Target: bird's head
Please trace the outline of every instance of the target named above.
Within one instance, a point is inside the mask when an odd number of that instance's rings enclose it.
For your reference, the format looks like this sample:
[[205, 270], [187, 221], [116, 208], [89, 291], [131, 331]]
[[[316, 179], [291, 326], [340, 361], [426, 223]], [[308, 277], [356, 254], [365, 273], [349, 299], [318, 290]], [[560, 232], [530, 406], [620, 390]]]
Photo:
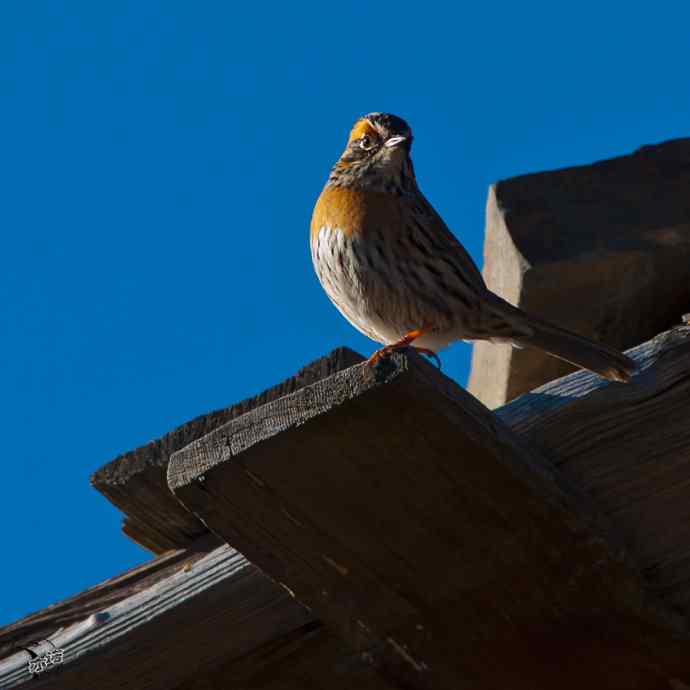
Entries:
[[413, 138], [410, 127], [402, 118], [386, 113], [370, 113], [356, 121], [350, 133], [346, 148], [336, 163], [329, 179], [329, 183], [339, 186], [347, 186], [392, 193], [401, 193], [411, 190], [415, 183], [410, 151]]

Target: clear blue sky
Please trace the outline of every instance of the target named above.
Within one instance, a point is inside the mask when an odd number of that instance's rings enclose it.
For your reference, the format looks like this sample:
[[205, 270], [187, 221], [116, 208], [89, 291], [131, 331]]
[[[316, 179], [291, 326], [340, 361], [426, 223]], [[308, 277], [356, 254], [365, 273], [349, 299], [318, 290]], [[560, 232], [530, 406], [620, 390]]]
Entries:
[[[0, 233], [0, 415], [2, 434], [0, 497], [5, 564], [0, 570], [0, 625], [48, 605], [145, 560], [148, 554], [120, 534], [120, 514], [89, 486], [89, 474], [112, 457], [160, 435], [192, 417], [252, 395], [294, 373], [301, 366], [342, 343], [368, 354], [375, 346], [348, 326], [323, 294], [312, 272], [306, 235], [312, 206], [354, 120], [366, 112], [383, 109], [406, 117], [415, 132], [414, 158], [421, 188], [480, 263], [487, 186], [496, 179], [624, 154], [643, 144], [690, 135], [688, 3], [548, 2], [400, 3], [285, 4], [210, 2], [31, 2], [7, 0], [0, 5]], [[470, 349], [461, 343], [443, 354], [445, 370], [464, 384]]]

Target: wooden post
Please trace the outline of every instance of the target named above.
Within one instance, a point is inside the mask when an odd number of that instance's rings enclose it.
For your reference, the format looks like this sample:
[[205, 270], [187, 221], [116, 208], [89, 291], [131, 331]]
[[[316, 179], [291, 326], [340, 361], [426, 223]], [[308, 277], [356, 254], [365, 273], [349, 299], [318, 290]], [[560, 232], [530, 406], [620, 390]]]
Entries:
[[[586, 165], [516, 177], [498, 182], [490, 188], [487, 203], [483, 274], [489, 287], [516, 305], [578, 333], [622, 349], [630, 348], [675, 325], [682, 313], [690, 310], [690, 208], [687, 196], [690, 185], [690, 138], [644, 147], [628, 155]], [[472, 369], [468, 389], [492, 409], [574, 369], [570, 365], [532, 348], [519, 349], [480, 341], [474, 345]]]

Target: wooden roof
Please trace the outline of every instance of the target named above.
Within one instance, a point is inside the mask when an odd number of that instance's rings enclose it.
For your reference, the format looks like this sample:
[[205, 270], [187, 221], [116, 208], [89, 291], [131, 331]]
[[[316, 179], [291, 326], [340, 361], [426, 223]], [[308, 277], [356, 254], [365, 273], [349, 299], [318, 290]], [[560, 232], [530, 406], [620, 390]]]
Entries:
[[188, 546], [207, 531], [206, 526], [180, 504], [168, 490], [166, 480], [167, 467], [170, 455], [223, 424], [257, 407], [302, 388], [325, 376], [361, 361], [361, 356], [343, 347], [307, 365], [294, 376], [254, 397], [213, 412], [201, 415], [148, 444], [119, 456], [96, 471], [91, 478], [92, 485], [112, 503], [124, 513], [123, 532], [134, 541], [156, 554]]
[[[36, 687], [212, 688], [223, 684], [240, 688], [460, 688], [503, 687], [524, 688], [576, 688], [601, 673], [616, 687], [681, 687], [690, 677], [688, 624], [690, 521], [690, 438], [686, 408], [690, 393], [690, 328], [678, 327], [631, 351], [641, 370], [631, 386], [611, 384], [581, 371], [527, 394], [492, 413], [419, 357], [396, 355], [377, 371], [359, 363], [342, 369], [343, 350], [321, 365], [328, 376], [231, 419], [172, 455], [167, 472], [173, 493], [213, 532], [132, 571], [2, 630], [0, 637], [0, 687], [15, 687], [29, 681]], [[64, 663], [32, 680], [27, 671], [32, 655], [63, 645]], [[219, 539], [239, 547], [251, 563]]]

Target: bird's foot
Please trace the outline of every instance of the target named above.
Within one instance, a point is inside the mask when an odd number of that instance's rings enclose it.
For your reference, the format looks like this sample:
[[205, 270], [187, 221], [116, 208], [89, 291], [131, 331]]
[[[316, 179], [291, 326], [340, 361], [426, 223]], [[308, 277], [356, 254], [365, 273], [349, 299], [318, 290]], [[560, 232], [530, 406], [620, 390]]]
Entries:
[[410, 332], [394, 343], [387, 345], [373, 353], [370, 357], [368, 361], [370, 365], [375, 367], [380, 360], [382, 358], [393, 352], [410, 348], [433, 359], [440, 370], [441, 364], [439, 357], [430, 349], [412, 346], [412, 342], [428, 331], [428, 329], [418, 329]]
[[413, 341], [421, 335], [424, 332], [420, 329], [410, 332], [397, 341], [386, 346], [374, 352], [369, 358], [368, 362], [371, 366], [375, 366], [379, 362], [381, 358], [386, 356], [391, 353], [409, 347]]

